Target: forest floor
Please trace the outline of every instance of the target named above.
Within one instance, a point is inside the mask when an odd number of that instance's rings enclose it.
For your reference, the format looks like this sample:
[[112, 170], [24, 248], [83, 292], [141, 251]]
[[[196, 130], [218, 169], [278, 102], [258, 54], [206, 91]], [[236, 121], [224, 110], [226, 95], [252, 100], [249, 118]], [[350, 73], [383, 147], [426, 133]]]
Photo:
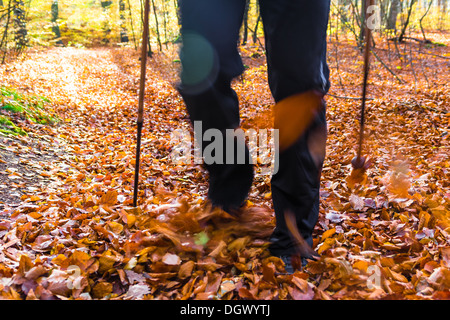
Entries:
[[[183, 102], [174, 87], [178, 78], [177, 47], [170, 47], [148, 61], [138, 209], [132, 207], [139, 73], [138, 53], [131, 49], [90, 49], [58, 48], [30, 51], [19, 60], [0, 68], [1, 84], [28, 93], [44, 96], [50, 100], [47, 107], [61, 119], [55, 125], [19, 124], [29, 135], [0, 137], [0, 200], [4, 209], [0, 213], [0, 297], [10, 299], [402, 299], [450, 299], [450, 161], [449, 157], [450, 93], [448, 86], [450, 59], [448, 36], [436, 33], [429, 37], [445, 45], [420, 45], [416, 42], [394, 45], [385, 43], [375, 50], [378, 58], [373, 56], [368, 92], [366, 137], [364, 153], [373, 159], [362, 183], [352, 181], [350, 161], [355, 154], [359, 126], [358, 122], [362, 76], [362, 55], [351, 43], [343, 40], [329, 43], [329, 61], [333, 86], [327, 99], [328, 134], [327, 155], [323, 171], [320, 216], [314, 235], [314, 249], [322, 256], [294, 275], [283, 274], [283, 262], [267, 253], [268, 237], [274, 225], [269, 175], [257, 174], [247, 202], [246, 212], [238, 218], [206, 209], [207, 175], [200, 165], [174, 163], [170, 158], [173, 129], [190, 129]], [[251, 45], [240, 48], [247, 71], [232, 84], [240, 99], [243, 128], [267, 126], [271, 119], [272, 100], [267, 84], [265, 57], [260, 47]]]

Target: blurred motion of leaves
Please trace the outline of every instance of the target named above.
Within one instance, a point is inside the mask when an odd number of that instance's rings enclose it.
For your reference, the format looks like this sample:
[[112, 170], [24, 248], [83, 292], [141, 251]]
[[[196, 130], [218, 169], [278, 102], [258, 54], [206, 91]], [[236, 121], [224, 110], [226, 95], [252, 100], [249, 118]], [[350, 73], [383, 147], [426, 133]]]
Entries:
[[[270, 188], [270, 176], [259, 175], [255, 180], [241, 215], [234, 217], [220, 210], [211, 210], [205, 201], [208, 187], [207, 174], [200, 165], [170, 162], [171, 134], [175, 129], [191, 130], [183, 102], [174, 87], [178, 80], [179, 69], [176, 14], [167, 17], [167, 45], [163, 52], [156, 52], [148, 62], [138, 207], [132, 207], [139, 57], [133, 47], [65, 48], [30, 49], [21, 59], [0, 67], [2, 85], [49, 98], [52, 110], [62, 121], [54, 125], [25, 122], [20, 124], [30, 135], [0, 139], [0, 189], [10, 191], [21, 190], [20, 203], [14, 206], [8, 204], [8, 198], [0, 198], [5, 209], [0, 212], [0, 299], [391, 299], [450, 299], [450, 166], [449, 157], [450, 93], [448, 83], [448, 37], [445, 32], [427, 31], [427, 37], [443, 46], [413, 41], [394, 43], [380, 34], [375, 51], [379, 58], [372, 65], [367, 105], [365, 154], [373, 159], [370, 167], [357, 171], [350, 167], [357, 139], [361, 68], [361, 57], [352, 40], [332, 25], [330, 29], [329, 60], [333, 85], [326, 99], [328, 127], [327, 154], [322, 172], [320, 216], [314, 231], [313, 248], [321, 256], [293, 275], [285, 274], [282, 260], [268, 254], [268, 239], [275, 225]], [[243, 129], [273, 127], [273, 102], [267, 82], [267, 66], [259, 32], [255, 41], [239, 48], [247, 70], [231, 84], [239, 97]], [[73, 36], [84, 17], [67, 15], [67, 1], [61, 1], [61, 32], [64, 41]], [[101, 39], [108, 16], [120, 12], [99, 7], [92, 14], [100, 12], [92, 38]], [[139, 4], [131, 0], [135, 31], [138, 32]], [[164, 19], [162, 1], [155, 1], [160, 24]], [[257, 21], [256, 10], [251, 12], [249, 22], [252, 27]], [[155, 22], [152, 22], [152, 45], [157, 43]], [[30, 18], [36, 17], [38, 9], [33, 4]], [[405, 81], [400, 84], [392, 74], [392, 70]], [[255, 172], [262, 172], [261, 163], [255, 163]], [[43, 159], [42, 154], [51, 151], [52, 155]], [[89, 6], [82, 1], [72, 6]], [[115, 29], [106, 38], [113, 40]], [[131, 23], [127, 25], [131, 42]]]

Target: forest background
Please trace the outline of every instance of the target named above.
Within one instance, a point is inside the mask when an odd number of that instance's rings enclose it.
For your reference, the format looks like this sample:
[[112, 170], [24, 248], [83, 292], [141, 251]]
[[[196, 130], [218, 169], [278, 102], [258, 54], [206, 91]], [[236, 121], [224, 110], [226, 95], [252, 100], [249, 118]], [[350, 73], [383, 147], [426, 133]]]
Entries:
[[[0, 5], [1, 36], [0, 49], [4, 52], [13, 49], [20, 51], [23, 46], [41, 46], [58, 45], [84, 47], [127, 45], [137, 48], [141, 40], [143, 17], [143, 0], [98, 1], [40, 0], [19, 1], [15, 0], [1, 0]], [[380, 24], [377, 36], [392, 38], [396, 38], [401, 42], [412, 33], [421, 35], [421, 40], [426, 40], [426, 30], [449, 30], [449, 2], [445, 0], [380, 0], [375, 2], [378, 9]], [[180, 18], [178, 10], [180, 0], [151, 0], [150, 37], [151, 51], [162, 50], [170, 43], [179, 41]], [[364, 35], [360, 25], [365, 16], [361, 0], [332, 0], [329, 30], [330, 36], [338, 33], [348, 34], [360, 43]], [[241, 35], [243, 45], [249, 41], [258, 42], [263, 33], [257, 0], [246, 0], [247, 5]]]

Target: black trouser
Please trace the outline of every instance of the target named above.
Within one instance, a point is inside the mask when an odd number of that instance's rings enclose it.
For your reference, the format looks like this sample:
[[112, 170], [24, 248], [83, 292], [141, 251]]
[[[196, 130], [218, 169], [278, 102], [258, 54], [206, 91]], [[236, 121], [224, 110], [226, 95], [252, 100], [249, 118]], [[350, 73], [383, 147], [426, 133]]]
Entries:
[[[245, 0], [181, 0], [181, 7], [183, 47], [180, 54], [182, 65], [181, 81], [179, 90], [186, 104], [191, 121], [202, 121], [203, 132], [210, 128], [216, 128], [222, 131], [239, 127], [239, 105], [237, 95], [230, 86], [232, 79], [242, 73], [244, 69], [237, 48], [239, 33], [245, 8]], [[276, 102], [292, 95], [316, 89], [325, 95], [329, 88], [329, 71], [326, 61], [326, 37], [330, 0], [259, 0], [264, 29], [267, 58], [269, 86]], [[279, 158], [278, 172], [273, 175], [271, 182], [273, 201], [276, 218], [276, 227], [272, 236], [270, 249], [273, 255], [282, 255], [294, 253], [295, 245], [286, 227], [283, 214], [288, 210], [295, 214], [299, 230], [307, 242], [312, 244], [312, 231], [317, 221], [319, 209], [319, 184], [321, 167], [323, 163], [326, 131], [325, 107], [311, 126], [298, 140], [295, 144], [280, 153]], [[252, 164], [211, 164], [205, 165], [210, 174], [210, 189], [208, 195], [212, 202], [226, 209], [237, 207], [244, 201], [252, 184], [253, 174]], [[312, 154], [311, 149], [314, 140], [320, 140], [319, 153]]]

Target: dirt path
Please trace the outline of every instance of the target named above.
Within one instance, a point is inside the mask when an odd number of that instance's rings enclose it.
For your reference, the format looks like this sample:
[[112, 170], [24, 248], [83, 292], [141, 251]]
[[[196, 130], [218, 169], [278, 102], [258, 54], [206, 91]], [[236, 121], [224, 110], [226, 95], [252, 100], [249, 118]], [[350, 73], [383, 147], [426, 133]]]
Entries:
[[14, 138], [4, 138], [0, 152], [3, 161], [0, 164], [0, 199], [7, 211], [19, 205], [21, 196], [27, 194], [42, 197], [55, 191], [55, 187], [61, 187], [67, 179], [68, 175], [75, 176], [91, 172], [76, 164], [95, 156], [95, 150], [102, 147], [102, 140], [115, 135], [114, 130], [132, 130], [131, 118], [123, 117], [123, 113], [115, 112], [125, 104], [129, 104], [131, 112], [136, 103], [136, 92], [133, 86], [139, 76], [123, 72], [124, 68], [115, 63], [116, 57], [111, 50], [86, 50], [67, 48], [58, 48], [44, 52], [29, 53], [27, 57], [3, 70], [3, 81], [10, 86], [49, 98], [58, 110], [62, 121], [55, 126], [43, 127], [35, 126], [28, 137]]
[[[70, 159], [74, 157], [70, 152], [72, 148], [64, 133], [78, 128], [76, 119], [64, 119], [55, 126], [46, 126], [34, 125], [28, 135], [24, 137], [5, 137], [0, 139], [0, 204], [6, 214], [21, 204], [21, 197], [25, 195], [33, 195], [37, 199], [46, 194], [53, 192], [64, 183], [63, 176], [72, 169]], [[83, 111], [86, 105], [92, 105], [92, 95], [93, 87], [100, 85], [101, 79], [96, 83], [87, 85], [94, 79], [82, 79], [86, 74], [86, 70], [79, 66], [87, 63], [105, 69], [99, 65], [99, 61], [104, 62], [107, 51], [100, 52], [66, 49], [54, 49], [46, 52], [44, 60], [41, 53], [32, 53], [26, 58], [2, 69], [3, 84], [16, 88], [24, 92], [29, 91], [33, 94], [38, 94], [50, 98], [52, 102], [60, 108], [77, 105]], [[39, 55], [38, 59], [32, 58]], [[118, 71], [113, 69], [112, 73]]]
[[44, 135], [36, 135], [32, 133], [27, 137], [16, 138], [6, 137], [0, 138], [1, 143], [0, 148], [0, 208], [8, 212], [13, 208], [19, 206], [23, 195], [41, 192], [45, 189], [55, 189], [60, 183], [57, 175], [51, 175], [55, 168], [68, 166], [64, 160], [65, 148], [59, 144], [56, 140]]

